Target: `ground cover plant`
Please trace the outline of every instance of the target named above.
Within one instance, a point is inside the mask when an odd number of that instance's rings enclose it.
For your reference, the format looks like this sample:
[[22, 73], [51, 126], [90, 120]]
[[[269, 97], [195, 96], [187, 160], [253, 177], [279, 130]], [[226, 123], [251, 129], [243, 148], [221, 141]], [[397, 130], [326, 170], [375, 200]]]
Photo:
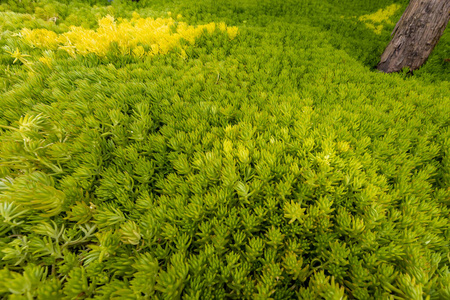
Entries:
[[11, 0], [0, 3], [0, 91], [0, 297], [12, 299], [450, 299], [450, 237], [449, 216], [450, 194], [450, 130], [449, 35], [448, 29], [426, 65], [415, 73], [383, 74], [373, 70], [407, 1], [300, 0], [184, 1], [97, 1]]

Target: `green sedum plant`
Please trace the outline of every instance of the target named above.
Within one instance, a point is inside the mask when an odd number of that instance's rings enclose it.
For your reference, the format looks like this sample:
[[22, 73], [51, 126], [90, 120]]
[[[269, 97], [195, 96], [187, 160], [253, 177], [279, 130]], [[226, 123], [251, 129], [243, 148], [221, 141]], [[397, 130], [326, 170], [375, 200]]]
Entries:
[[[378, 35], [358, 17], [372, 15], [393, 5], [406, 5], [405, 1], [358, 2], [350, 1], [170, 1], [50, 1], [6, 2], [0, 5], [1, 46], [0, 179], [0, 296], [9, 299], [446, 299], [450, 298], [449, 248], [450, 160], [450, 96], [445, 64], [432, 59], [416, 76], [378, 74], [369, 68], [377, 51], [389, 36], [390, 22], [385, 21]], [[122, 55], [112, 43], [104, 57], [90, 53], [71, 55], [64, 50], [33, 47], [19, 35], [23, 27], [51, 31], [62, 36], [73, 25], [96, 31], [97, 20], [109, 14], [117, 18], [132, 18], [134, 10], [146, 19], [182, 14], [182, 21], [195, 26], [216, 22], [240, 28], [235, 40], [219, 30], [197, 36], [193, 44], [181, 41], [185, 55], [178, 49], [151, 56]], [[50, 13], [59, 15], [57, 20], [45, 20]], [[445, 45], [434, 54], [438, 57], [445, 52]]]

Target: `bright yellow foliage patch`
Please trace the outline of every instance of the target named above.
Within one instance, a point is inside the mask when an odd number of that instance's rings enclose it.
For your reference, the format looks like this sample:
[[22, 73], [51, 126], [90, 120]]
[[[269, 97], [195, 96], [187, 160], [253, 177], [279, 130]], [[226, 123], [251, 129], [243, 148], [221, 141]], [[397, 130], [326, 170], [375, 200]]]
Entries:
[[[21, 33], [24, 39], [31, 45], [38, 48], [55, 50], [58, 49], [63, 49], [72, 55], [93, 53], [103, 58], [111, 48], [112, 43], [116, 44], [122, 55], [133, 55], [138, 57], [149, 56], [160, 54], [165, 54], [177, 47], [181, 47], [181, 39], [187, 40], [190, 44], [194, 44], [196, 38], [203, 34], [205, 31], [211, 34], [217, 29], [228, 34], [230, 39], [234, 39], [238, 32], [238, 27], [229, 27], [223, 23], [216, 24], [211, 23], [194, 27], [182, 22], [177, 21], [171, 18], [141, 18], [137, 13], [133, 13], [132, 20], [122, 19], [115, 20], [112, 16], [107, 16], [99, 20], [99, 26], [97, 30], [91, 30], [80, 27], [72, 26], [68, 32], [59, 35], [55, 32], [44, 29], [23, 29]], [[147, 50], [143, 47], [147, 45]]]
[[381, 34], [381, 32], [383, 28], [383, 23], [389, 24], [393, 24], [391, 20], [389, 19], [402, 7], [398, 4], [392, 4], [384, 9], [380, 9], [376, 12], [372, 14], [363, 15], [358, 18], [359, 21], [364, 22], [367, 27], [371, 29], [377, 34]]

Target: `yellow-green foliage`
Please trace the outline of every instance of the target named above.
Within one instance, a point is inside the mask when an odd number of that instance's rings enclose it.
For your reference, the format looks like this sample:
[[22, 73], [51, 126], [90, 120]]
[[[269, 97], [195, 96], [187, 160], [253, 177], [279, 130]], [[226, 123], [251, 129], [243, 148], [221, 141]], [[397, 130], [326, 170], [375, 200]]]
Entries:
[[[425, 66], [421, 75], [379, 73], [370, 68], [389, 40], [388, 29], [376, 34], [355, 17], [400, 2], [405, 8], [407, 0], [356, 1], [352, 0], [189, 0], [177, 1], [159, 0], [121, 1], [91, 0], [3, 0], [0, 14], [0, 137], [0, 298], [11, 299], [336, 299], [450, 299], [450, 128], [449, 69], [439, 57], [447, 53], [449, 43], [440, 44], [433, 55], [435, 70]], [[184, 17], [171, 19], [168, 10]], [[108, 16], [98, 24], [96, 15]], [[152, 45], [158, 45], [158, 56], [153, 52]], [[70, 39], [73, 51], [66, 51]], [[238, 26], [240, 35], [232, 39]], [[57, 13], [58, 20], [48, 20]]]
[[[205, 32], [211, 34], [217, 29], [228, 34], [230, 39], [235, 39], [238, 30], [237, 27], [228, 27], [223, 23], [211, 23], [204, 25], [194, 26], [190, 26], [184, 22], [177, 21], [172, 18], [142, 18], [135, 12], [131, 20], [119, 18], [116, 22], [113, 16], [107, 16], [99, 20], [99, 25], [97, 30], [91, 30], [73, 26], [68, 32], [59, 35], [55, 32], [44, 29], [36, 29], [32, 30], [24, 28], [21, 32], [23, 38], [32, 46], [49, 50], [63, 49], [72, 55], [78, 54], [85, 55], [89, 53], [93, 53], [100, 57], [104, 57], [111, 49], [112, 44], [115, 43], [119, 49], [121, 55], [127, 55], [132, 54], [138, 57], [165, 54], [177, 47], [182, 47], [181, 41], [184, 40], [193, 45], [197, 38]], [[180, 14], [177, 19], [182, 18]]]
[[384, 26], [383, 24], [393, 24], [391, 17], [402, 7], [398, 4], [393, 4], [383, 9], [380, 9], [373, 14], [369, 14], [363, 15], [359, 17], [359, 21], [364, 22], [367, 27], [373, 30], [376, 34], [380, 34]]

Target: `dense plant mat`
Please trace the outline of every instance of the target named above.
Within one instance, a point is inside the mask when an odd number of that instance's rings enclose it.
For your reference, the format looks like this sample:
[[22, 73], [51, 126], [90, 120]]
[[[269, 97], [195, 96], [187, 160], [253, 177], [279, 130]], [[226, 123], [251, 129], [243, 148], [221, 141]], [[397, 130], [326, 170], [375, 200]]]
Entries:
[[[448, 52], [448, 44], [439, 45], [427, 65], [412, 76], [408, 73], [385, 75], [371, 69], [408, 1], [268, 1], [115, 1], [20, 1], [7, 1], [0, 5], [1, 46], [0, 121], [0, 297], [12, 299], [450, 299], [450, 237], [449, 216], [450, 194], [450, 89], [448, 64], [442, 59]], [[158, 20], [167, 26], [163, 34], [171, 46], [161, 53], [154, 46], [165, 39], [138, 39], [139, 24]], [[100, 39], [105, 26], [118, 33], [121, 24], [132, 43], [125, 46], [123, 38], [95, 44], [85, 39]], [[192, 30], [196, 36], [173, 40], [179, 28]], [[93, 45], [104, 46], [100, 52]]]

